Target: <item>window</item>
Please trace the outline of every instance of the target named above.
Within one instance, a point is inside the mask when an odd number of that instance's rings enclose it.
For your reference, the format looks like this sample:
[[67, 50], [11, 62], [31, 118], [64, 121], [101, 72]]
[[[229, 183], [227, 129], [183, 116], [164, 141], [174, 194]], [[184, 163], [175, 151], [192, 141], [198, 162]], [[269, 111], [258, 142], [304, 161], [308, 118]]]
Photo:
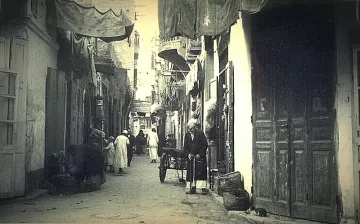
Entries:
[[13, 145], [14, 136], [15, 114], [16, 90], [16, 82], [17, 74], [8, 70], [0, 69], [0, 147], [11, 145]]
[[215, 76], [214, 78], [212, 78], [209, 82], [209, 99], [214, 98], [216, 99], [217, 94], [216, 90], [217, 92], [217, 80]]

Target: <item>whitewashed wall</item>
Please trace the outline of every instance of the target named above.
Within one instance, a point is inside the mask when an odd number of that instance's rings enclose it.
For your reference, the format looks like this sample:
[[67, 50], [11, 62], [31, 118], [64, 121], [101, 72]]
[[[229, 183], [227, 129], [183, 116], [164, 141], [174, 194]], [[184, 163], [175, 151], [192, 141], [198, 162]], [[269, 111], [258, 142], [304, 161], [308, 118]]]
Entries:
[[250, 24], [248, 18], [242, 18], [237, 20], [237, 23], [231, 27], [231, 34], [229, 48], [229, 61], [233, 61], [234, 67], [234, 131], [234, 159], [235, 171], [240, 171], [244, 178], [245, 189], [250, 193], [252, 184], [252, 126], [250, 118], [252, 114], [252, 104], [251, 81], [251, 54], [250, 49], [251, 45], [250, 38]]

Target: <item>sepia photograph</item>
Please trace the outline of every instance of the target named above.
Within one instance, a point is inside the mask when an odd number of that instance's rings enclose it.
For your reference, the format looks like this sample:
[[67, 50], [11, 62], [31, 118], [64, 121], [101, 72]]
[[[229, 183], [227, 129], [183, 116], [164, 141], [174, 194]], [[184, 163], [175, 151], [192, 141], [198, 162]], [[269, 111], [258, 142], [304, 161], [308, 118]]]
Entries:
[[0, 223], [41, 223], [206, 224], [338, 224], [360, 224], [360, 0], [0, 0]]

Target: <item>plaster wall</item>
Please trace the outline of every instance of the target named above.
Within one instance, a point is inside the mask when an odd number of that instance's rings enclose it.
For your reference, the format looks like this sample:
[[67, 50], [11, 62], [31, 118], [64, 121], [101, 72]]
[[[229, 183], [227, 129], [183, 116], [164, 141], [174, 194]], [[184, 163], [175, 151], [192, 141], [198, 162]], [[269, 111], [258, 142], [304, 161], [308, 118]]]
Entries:
[[28, 84], [27, 103], [27, 116], [26, 123], [27, 121], [26, 136], [26, 171], [28, 172], [34, 170], [39, 169], [44, 167], [45, 143], [45, 107], [46, 79], [48, 67], [56, 68], [57, 64], [57, 51], [46, 43], [38, 36], [34, 32], [30, 31], [28, 32], [29, 38]]
[[252, 136], [252, 126], [251, 122], [252, 108], [251, 75], [251, 58], [250, 25], [250, 19], [242, 14], [242, 18], [238, 19], [236, 23], [231, 28], [231, 34], [229, 46], [229, 61], [233, 61], [234, 69], [234, 112], [235, 110], [234, 119], [234, 163], [235, 171], [240, 171], [244, 179], [244, 185], [246, 190], [250, 193], [252, 184]]
[[355, 8], [355, 3], [349, 4], [341, 4], [335, 5], [335, 20], [336, 58], [336, 72], [337, 78], [336, 85], [335, 106], [336, 112], [335, 135], [336, 157], [338, 169], [338, 184], [342, 207], [341, 209], [342, 222], [355, 223], [355, 194], [354, 196], [355, 182], [353, 173], [354, 167], [354, 162], [353, 157], [355, 148], [353, 144], [352, 121], [352, 91], [353, 87], [352, 78], [352, 50], [350, 40], [350, 30], [354, 28], [358, 29], [358, 25], [356, 22], [355, 12], [351, 15], [351, 9]]

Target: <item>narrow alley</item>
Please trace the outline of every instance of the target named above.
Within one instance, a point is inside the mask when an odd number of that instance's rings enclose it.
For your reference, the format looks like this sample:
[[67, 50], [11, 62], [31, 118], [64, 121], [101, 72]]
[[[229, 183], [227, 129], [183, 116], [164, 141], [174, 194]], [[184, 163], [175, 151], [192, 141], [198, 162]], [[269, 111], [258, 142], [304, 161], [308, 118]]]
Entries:
[[32, 200], [12, 203], [0, 206], [0, 222], [34, 223], [79, 223], [161, 223], [240, 223], [228, 218], [224, 209], [218, 204], [214, 200], [210, 195], [206, 196], [200, 194], [194, 195], [186, 195], [184, 185], [179, 182], [175, 170], [169, 170], [164, 183], [160, 183], [158, 175], [158, 169], [159, 163], [149, 163], [148, 157], [144, 156], [136, 156], [133, 161], [131, 167], [125, 169], [124, 174], [120, 175], [106, 174], [107, 182], [101, 186], [100, 190], [87, 193], [54, 196], [46, 195]]
[[[360, 224], [360, 0], [297, 0], [198, 0], [0, 0], [0, 222], [41, 223], [254, 223], [303, 223]], [[178, 181], [177, 170], [186, 170], [186, 183]]]

